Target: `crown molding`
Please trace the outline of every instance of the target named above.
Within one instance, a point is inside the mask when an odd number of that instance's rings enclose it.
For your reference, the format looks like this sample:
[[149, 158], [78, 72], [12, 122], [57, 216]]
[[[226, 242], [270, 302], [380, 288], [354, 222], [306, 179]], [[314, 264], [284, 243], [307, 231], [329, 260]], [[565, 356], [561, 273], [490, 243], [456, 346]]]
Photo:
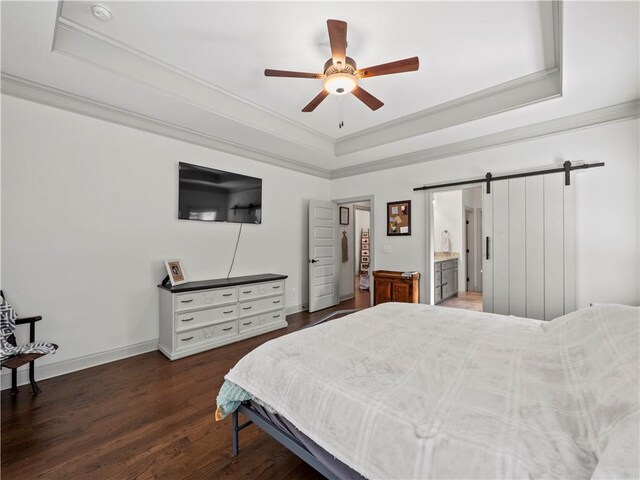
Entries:
[[58, 14], [51, 51], [69, 56], [79, 61], [125, 77], [179, 99], [192, 105], [251, 128], [302, 146], [333, 154], [334, 150], [334, 139], [317, 131], [190, 74], [136, 49], [93, 31]]
[[239, 144], [188, 128], [108, 105], [43, 84], [1, 73], [1, 93], [35, 102], [190, 143], [263, 162], [268, 164], [327, 179], [336, 179], [411, 165], [497, 147], [617, 121], [640, 118], [640, 99], [507, 130], [491, 134], [405, 154], [332, 170], [324, 169]]
[[336, 141], [335, 152], [337, 157], [398, 141], [512, 110], [531, 104], [562, 96], [562, 46], [563, 42], [562, 17], [563, 8], [562, 0], [554, 0], [550, 2], [541, 2], [540, 9], [549, 9], [547, 16], [542, 11], [543, 33], [543, 43], [549, 46], [545, 53], [546, 69], [455, 99], [415, 113], [342, 137]]
[[636, 99], [631, 101], [533, 124], [515, 128], [462, 141], [422, 150], [410, 153], [332, 170], [331, 179], [342, 178], [395, 168], [407, 166], [488, 149], [563, 133], [613, 122], [640, 118], [640, 100]]
[[538, 72], [495, 86], [450, 101], [344, 137], [336, 141], [336, 157], [341, 156], [378, 146], [399, 141], [483, 118], [561, 96], [562, 92], [561, 71], [555, 68]]
[[254, 103], [138, 50], [92, 30], [64, 16], [64, 8], [59, 8], [53, 42], [53, 51], [131, 79], [195, 106], [235, 122], [238, 128], [255, 129], [299, 146], [318, 150], [338, 157], [457, 125], [562, 95], [562, 0], [540, 3], [543, 36], [545, 63], [549, 68], [367, 129], [336, 140], [304, 125]]
[[326, 179], [330, 178], [330, 171], [275, 154], [227, 140], [223, 138], [120, 108], [109, 105], [47, 85], [20, 78], [6, 73], [1, 73], [1, 93], [80, 114], [126, 126], [205, 147], [251, 159]]

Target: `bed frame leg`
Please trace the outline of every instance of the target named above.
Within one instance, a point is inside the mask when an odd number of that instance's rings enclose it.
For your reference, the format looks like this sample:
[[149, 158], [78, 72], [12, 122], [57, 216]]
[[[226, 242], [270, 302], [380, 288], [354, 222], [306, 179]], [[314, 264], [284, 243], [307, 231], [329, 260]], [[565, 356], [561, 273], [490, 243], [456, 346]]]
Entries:
[[232, 414], [232, 456], [234, 457], [238, 455], [239, 448], [238, 447], [238, 437], [239, 433], [238, 420], [238, 412], [236, 409]]

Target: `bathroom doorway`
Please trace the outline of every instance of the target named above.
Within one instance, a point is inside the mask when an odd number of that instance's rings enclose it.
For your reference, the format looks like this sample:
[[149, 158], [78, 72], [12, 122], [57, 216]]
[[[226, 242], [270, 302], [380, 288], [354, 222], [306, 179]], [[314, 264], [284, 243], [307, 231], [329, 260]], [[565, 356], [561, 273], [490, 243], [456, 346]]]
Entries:
[[482, 289], [481, 254], [480, 250], [482, 234], [481, 227], [482, 187], [474, 187], [465, 189], [442, 191], [433, 193], [433, 221], [432, 240], [433, 250], [432, 267], [434, 274], [432, 297], [435, 305], [454, 308], [460, 308], [482, 312]]

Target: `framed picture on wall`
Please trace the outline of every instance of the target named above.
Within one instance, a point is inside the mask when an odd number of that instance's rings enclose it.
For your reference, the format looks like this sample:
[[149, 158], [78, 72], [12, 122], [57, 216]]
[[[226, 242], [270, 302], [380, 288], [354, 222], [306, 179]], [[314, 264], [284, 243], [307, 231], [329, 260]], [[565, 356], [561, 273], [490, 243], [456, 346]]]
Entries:
[[186, 276], [180, 260], [175, 259], [171, 260], [165, 260], [165, 266], [172, 286], [183, 284], [187, 282]]
[[340, 225], [348, 225], [349, 223], [349, 208], [347, 207], [340, 207]]
[[405, 201], [389, 202], [387, 205], [387, 236], [411, 236], [411, 203], [410, 199]]

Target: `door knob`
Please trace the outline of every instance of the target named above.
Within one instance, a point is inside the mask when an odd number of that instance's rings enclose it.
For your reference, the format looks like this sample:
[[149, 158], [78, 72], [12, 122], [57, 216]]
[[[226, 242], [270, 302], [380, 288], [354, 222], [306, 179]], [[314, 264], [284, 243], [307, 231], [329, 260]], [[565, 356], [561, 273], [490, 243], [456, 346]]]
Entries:
[[320, 261], [315, 259], [311, 259], [307, 261], [309, 262], [307, 263], [316, 263]]

